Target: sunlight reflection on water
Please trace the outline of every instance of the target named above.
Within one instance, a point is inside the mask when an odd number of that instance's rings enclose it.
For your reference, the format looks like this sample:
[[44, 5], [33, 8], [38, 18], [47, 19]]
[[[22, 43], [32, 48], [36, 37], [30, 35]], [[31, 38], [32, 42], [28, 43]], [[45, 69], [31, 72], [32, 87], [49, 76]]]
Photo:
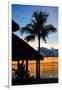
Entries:
[[[44, 60], [42, 61], [40, 61], [40, 74], [41, 78], [54, 78], [58, 77], [58, 58], [56, 57], [47, 57], [49, 58], [44, 58]], [[30, 61], [29, 59], [28, 64], [28, 68], [30, 75], [31, 76], [35, 76], [36, 78], [36, 61]], [[17, 61], [12, 61], [12, 68], [17, 69]], [[24, 65], [25, 63], [27, 61], [24, 61]], [[21, 61], [20, 62], [21, 64]]]

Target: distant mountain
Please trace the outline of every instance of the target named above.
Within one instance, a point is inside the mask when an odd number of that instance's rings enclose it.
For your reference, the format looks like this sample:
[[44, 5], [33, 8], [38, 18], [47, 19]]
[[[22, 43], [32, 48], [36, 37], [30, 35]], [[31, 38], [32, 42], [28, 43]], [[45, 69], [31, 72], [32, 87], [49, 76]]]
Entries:
[[53, 49], [48, 49], [44, 47], [40, 48], [40, 54], [41, 52], [44, 56], [49, 57], [53, 57], [51, 56], [55, 57], [58, 57], [58, 49], [55, 49], [51, 48]]

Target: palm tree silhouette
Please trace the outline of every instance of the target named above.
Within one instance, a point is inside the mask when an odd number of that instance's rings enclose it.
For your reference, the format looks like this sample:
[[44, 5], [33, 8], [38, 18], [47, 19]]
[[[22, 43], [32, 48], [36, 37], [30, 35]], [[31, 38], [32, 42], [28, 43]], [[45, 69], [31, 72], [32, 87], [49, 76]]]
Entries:
[[[55, 32], [58, 30], [52, 25], [51, 24], [47, 25], [46, 24], [47, 19], [49, 15], [50, 14], [45, 13], [47, 12], [39, 11], [40, 12], [36, 11], [35, 11], [32, 16], [32, 20], [31, 23], [26, 25], [26, 26], [21, 28], [21, 34], [25, 33], [23, 32], [30, 34], [26, 36], [25, 39], [27, 42], [30, 41], [34, 41], [36, 36], [38, 39], [38, 51], [40, 54], [40, 38], [42, 38], [46, 43], [46, 39], [50, 33]], [[36, 77], [38, 78], [39, 77], [40, 79], [40, 60], [37, 60], [36, 63]]]

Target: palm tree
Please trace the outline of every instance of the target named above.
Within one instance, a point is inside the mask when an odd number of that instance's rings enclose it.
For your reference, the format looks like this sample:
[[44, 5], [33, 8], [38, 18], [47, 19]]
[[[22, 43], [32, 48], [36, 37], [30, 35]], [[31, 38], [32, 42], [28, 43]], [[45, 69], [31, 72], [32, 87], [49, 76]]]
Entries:
[[[36, 36], [38, 39], [38, 51], [40, 54], [40, 41], [41, 37], [46, 43], [46, 39], [50, 33], [55, 32], [58, 30], [52, 25], [51, 24], [47, 25], [46, 24], [47, 19], [49, 15], [50, 14], [45, 13], [47, 12], [39, 11], [40, 12], [35, 11], [32, 16], [32, 19], [31, 23], [26, 25], [26, 26], [21, 28], [21, 34], [25, 33], [24, 32], [29, 34], [25, 37], [26, 42], [27, 41], [34, 41]], [[40, 77], [40, 60], [37, 60], [36, 63], [36, 77]]]

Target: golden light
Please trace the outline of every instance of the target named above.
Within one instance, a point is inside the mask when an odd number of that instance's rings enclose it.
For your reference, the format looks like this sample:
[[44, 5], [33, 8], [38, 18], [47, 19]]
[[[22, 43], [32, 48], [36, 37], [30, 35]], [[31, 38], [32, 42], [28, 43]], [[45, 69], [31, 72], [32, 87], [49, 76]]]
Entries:
[[[41, 42], [40, 47], [44, 47], [49, 49], [54, 48], [54, 49], [58, 49], [58, 44], [56, 43], [42, 43]], [[34, 42], [29, 42], [28, 44], [33, 47], [33, 48], [37, 50], [38, 48], [37, 49], [38, 45], [38, 44], [35, 40]]]

